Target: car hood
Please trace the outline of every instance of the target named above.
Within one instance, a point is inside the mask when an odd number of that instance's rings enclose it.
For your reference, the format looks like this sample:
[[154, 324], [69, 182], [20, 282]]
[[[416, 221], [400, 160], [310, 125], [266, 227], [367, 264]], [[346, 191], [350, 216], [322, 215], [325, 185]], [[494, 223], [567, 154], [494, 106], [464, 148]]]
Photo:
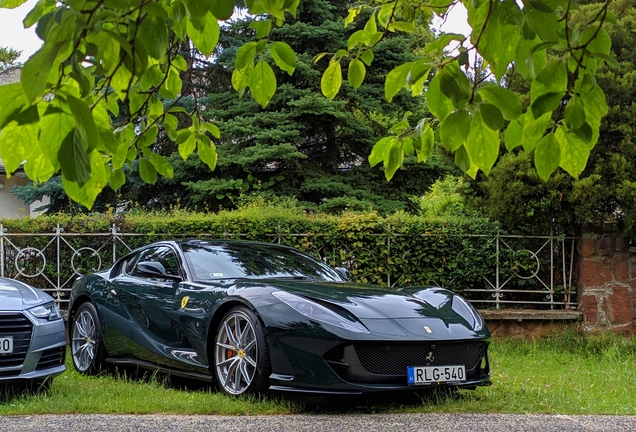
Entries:
[[53, 301], [52, 297], [45, 293], [19, 281], [6, 278], [0, 278], [0, 311], [20, 311], [46, 302]]
[[377, 286], [352, 283], [343, 283], [297, 282], [282, 282], [270, 283], [274, 287], [291, 293], [322, 302], [328, 302], [342, 307], [361, 319], [388, 318], [418, 318], [427, 317], [434, 318], [448, 316], [454, 294], [448, 290], [433, 287], [427, 288], [421, 287], [418, 292], [428, 291], [431, 296], [431, 301], [416, 297], [408, 292], [399, 291], [391, 289], [384, 289]]

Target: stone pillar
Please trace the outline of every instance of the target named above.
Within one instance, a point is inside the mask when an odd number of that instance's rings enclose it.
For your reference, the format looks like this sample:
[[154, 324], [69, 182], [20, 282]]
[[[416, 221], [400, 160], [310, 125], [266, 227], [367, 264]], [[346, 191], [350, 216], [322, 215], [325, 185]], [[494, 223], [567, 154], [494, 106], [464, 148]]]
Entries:
[[627, 238], [619, 232], [614, 224], [605, 224], [584, 227], [578, 247], [578, 267], [579, 271], [578, 284], [579, 307], [584, 317], [584, 327], [587, 332], [604, 331], [610, 331], [619, 332], [630, 335], [634, 333], [635, 306], [634, 299], [636, 284], [636, 253], [631, 253]]

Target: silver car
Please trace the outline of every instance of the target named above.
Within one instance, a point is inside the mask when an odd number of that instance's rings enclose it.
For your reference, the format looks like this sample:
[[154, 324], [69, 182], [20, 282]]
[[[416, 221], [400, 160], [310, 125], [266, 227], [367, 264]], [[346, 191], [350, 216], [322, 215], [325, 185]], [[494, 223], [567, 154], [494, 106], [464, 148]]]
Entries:
[[64, 322], [59, 309], [51, 296], [26, 284], [16, 280], [0, 277], [0, 384], [25, 384], [34, 389], [48, 388], [53, 377], [65, 371], [66, 335]]

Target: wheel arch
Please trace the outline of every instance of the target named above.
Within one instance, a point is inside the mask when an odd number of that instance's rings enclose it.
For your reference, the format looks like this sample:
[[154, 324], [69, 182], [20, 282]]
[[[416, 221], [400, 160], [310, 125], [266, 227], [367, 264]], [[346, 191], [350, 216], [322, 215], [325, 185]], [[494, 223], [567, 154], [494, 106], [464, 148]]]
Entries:
[[72, 305], [70, 305], [68, 312], [68, 320], [69, 326], [72, 321], [74, 317], [76, 312], [83, 303], [90, 302], [96, 306], [94, 302], [91, 297], [85, 294], [82, 294], [75, 299]]

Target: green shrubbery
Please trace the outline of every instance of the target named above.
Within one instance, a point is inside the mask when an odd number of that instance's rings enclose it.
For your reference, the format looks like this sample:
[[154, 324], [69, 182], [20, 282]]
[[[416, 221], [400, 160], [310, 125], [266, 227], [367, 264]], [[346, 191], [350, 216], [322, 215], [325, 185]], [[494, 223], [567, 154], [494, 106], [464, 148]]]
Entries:
[[[99, 251], [103, 269], [112, 259], [113, 241], [119, 256], [127, 252], [124, 243], [133, 248], [159, 239], [196, 237], [251, 240], [280, 243], [300, 248], [326, 261], [331, 265], [347, 267], [354, 281], [387, 285], [409, 285], [432, 284], [448, 286], [458, 291], [483, 285], [483, 276], [492, 272], [495, 253], [491, 236], [497, 232], [499, 226], [486, 219], [475, 217], [419, 217], [400, 212], [384, 217], [374, 212], [364, 213], [344, 213], [339, 216], [307, 213], [290, 201], [284, 202], [270, 202], [263, 200], [254, 200], [236, 211], [222, 211], [216, 214], [199, 213], [175, 209], [169, 212], [130, 212], [123, 215], [108, 211], [104, 214], [62, 215], [43, 216], [31, 219], [4, 219], [5, 237], [18, 246], [34, 245], [39, 249], [45, 249], [59, 223], [65, 234], [78, 233], [94, 235], [64, 237], [68, 257], [61, 259], [67, 265], [76, 250], [87, 246]], [[11, 235], [26, 232], [47, 234], [40, 237], [20, 237]], [[60, 271], [64, 277], [72, 277], [72, 271], [64, 264]], [[118, 227], [117, 238], [107, 235], [114, 223]], [[81, 268], [89, 270], [97, 265], [89, 259]], [[74, 264], [77, 268], [80, 257], [75, 255]], [[483, 237], [469, 237], [477, 233]], [[54, 267], [46, 272], [55, 272]], [[54, 262], [51, 257], [49, 267]]]

